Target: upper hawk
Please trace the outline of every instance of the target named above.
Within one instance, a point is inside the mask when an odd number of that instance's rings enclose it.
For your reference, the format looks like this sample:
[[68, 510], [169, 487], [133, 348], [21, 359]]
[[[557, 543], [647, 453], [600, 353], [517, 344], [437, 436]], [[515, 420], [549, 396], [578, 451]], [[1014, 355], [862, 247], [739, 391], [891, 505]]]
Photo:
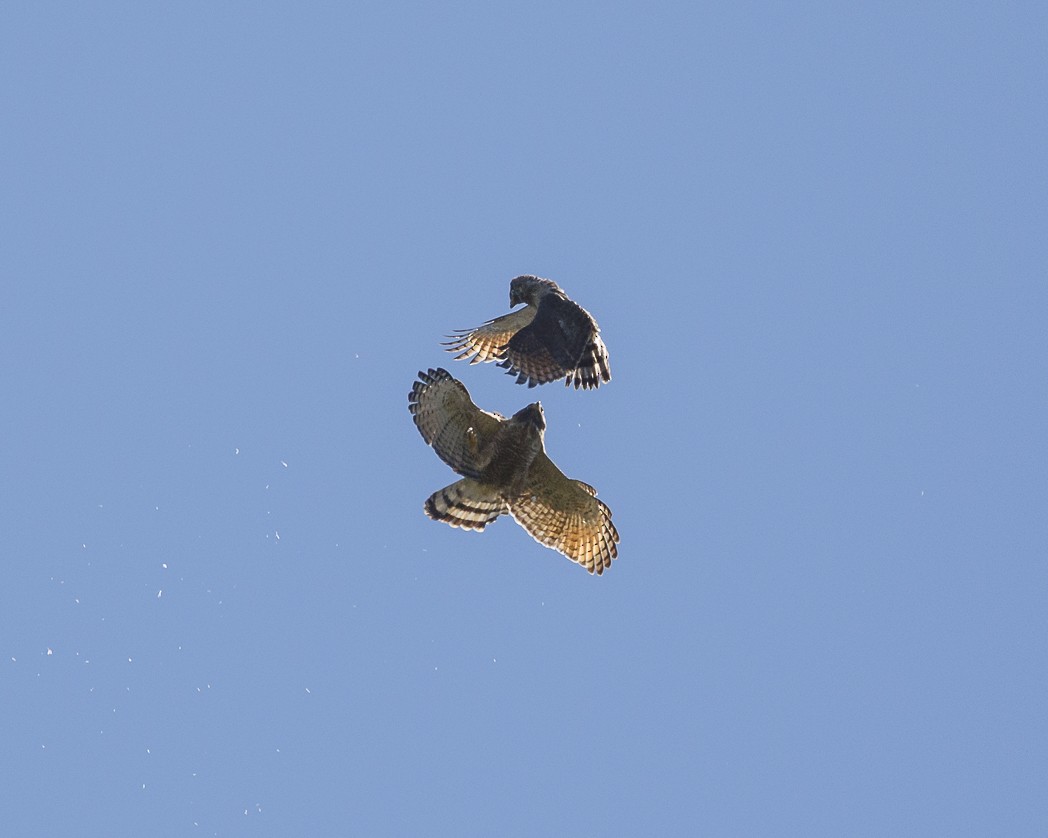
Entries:
[[595, 388], [611, 379], [609, 356], [596, 321], [586, 310], [568, 298], [559, 286], [551, 280], [523, 274], [510, 281], [510, 305], [526, 304], [523, 308], [494, 319], [474, 329], [453, 332], [451, 341], [445, 343], [449, 352], [460, 352], [455, 359], [469, 358], [471, 363], [494, 361], [517, 377], [517, 383], [533, 387], [563, 378], [566, 384], [586, 389]]
[[557, 550], [592, 573], [602, 574], [617, 555], [618, 532], [612, 522], [610, 509], [596, 497], [596, 490], [588, 484], [566, 477], [544, 452], [545, 419], [540, 403], [528, 405], [508, 419], [475, 406], [464, 386], [443, 369], [431, 369], [426, 373], [420, 372], [408, 396], [409, 409], [424, 440], [433, 447], [438, 456], [463, 478], [432, 494], [423, 505], [428, 517], [463, 529], [479, 531], [503, 514], [509, 514], [543, 545]]

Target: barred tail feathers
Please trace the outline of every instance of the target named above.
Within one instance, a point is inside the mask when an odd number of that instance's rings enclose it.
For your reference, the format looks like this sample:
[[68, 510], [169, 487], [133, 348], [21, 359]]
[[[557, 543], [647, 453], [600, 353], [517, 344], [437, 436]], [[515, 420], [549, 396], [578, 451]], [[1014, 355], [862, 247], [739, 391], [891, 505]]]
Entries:
[[477, 481], [469, 478], [464, 478], [437, 491], [426, 500], [424, 507], [427, 516], [436, 521], [443, 521], [451, 526], [469, 530], [482, 531], [487, 525], [509, 510], [507, 505], [498, 494]]

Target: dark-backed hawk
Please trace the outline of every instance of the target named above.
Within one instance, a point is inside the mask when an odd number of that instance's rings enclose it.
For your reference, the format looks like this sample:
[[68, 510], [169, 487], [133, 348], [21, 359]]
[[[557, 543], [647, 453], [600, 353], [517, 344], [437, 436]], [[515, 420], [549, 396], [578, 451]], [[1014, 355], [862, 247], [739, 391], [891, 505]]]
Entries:
[[470, 363], [495, 361], [518, 379], [516, 383], [531, 387], [564, 378], [566, 385], [591, 389], [611, 380], [609, 356], [596, 321], [585, 309], [571, 300], [554, 281], [524, 274], [510, 282], [510, 307], [523, 303], [525, 307], [489, 321], [475, 329], [455, 331], [445, 345], [448, 352], [458, 352], [456, 360], [469, 358]]

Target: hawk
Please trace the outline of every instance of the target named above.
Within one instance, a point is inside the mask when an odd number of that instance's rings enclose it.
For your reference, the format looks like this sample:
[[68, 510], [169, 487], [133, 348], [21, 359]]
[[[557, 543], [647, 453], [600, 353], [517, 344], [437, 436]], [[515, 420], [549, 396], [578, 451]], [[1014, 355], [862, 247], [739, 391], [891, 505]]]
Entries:
[[609, 507], [596, 498], [596, 490], [588, 484], [565, 477], [544, 451], [545, 418], [540, 402], [532, 403], [507, 419], [498, 414], [482, 410], [473, 403], [465, 386], [443, 369], [431, 369], [426, 373], [420, 372], [408, 396], [408, 407], [422, 436], [444, 462], [464, 478], [432, 494], [423, 505], [429, 518], [468, 530], [481, 531], [502, 514], [511, 514], [538, 542], [565, 555], [592, 573], [602, 574], [617, 555], [618, 536]]
[[495, 361], [511, 375], [516, 375], [518, 384], [527, 383], [529, 388], [563, 378], [566, 384], [590, 390], [611, 379], [608, 353], [595, 320], [586, 310], [571, 300], [552, 280], [522, 274], [510, 281], [510, 307], [525, 303], [524, 307], [492, 320], [472, 330], [459, 330], [450, 335], [451, 340], [443, 344], [449, 352], [460, 352], [454, 360], [469, 358], [471, 363]]

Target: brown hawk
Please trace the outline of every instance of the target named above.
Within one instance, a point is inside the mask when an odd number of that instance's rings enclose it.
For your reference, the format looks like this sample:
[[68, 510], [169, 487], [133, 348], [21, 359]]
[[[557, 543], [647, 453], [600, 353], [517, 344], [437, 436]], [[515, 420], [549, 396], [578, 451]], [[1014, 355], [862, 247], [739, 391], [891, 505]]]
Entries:
[[433, 447], [439, 457], [464, 478], [434, 493], [423, 505], [428, 517], [463, 529], [480, 531], [502, 514], [509, 514], [543, 545], [555, 549], [593, 573], [602, 574], [617, 555], [618, 535], [608, 507], [595, 497], [597, 491], [583, 482], [567, 478], [545, 454], [543, 438], [546, 425], [542, 408], [537, 401], [508, 418], [477, 408], [463, 385], [443, 369], [420, 372], [408, 396], [409, 409], [424, 440]]
[[449, 336], [453, 339], [443, 344], [449, 352], [460, 352], [455, 360], [469, 358], [471, 363], [496, 361], [512, 375], [516, 375], [518, 384], [526, 383], [531, 387], [564, 378], [565, 384], [586, 389], [595, 388], [611, 379], [609, 357], [595, 320], [588, 312], [572, 300], [551, 280], [523, 274], [510, 282], [510, 305], [526, 304], [523, 308], [492, 320], [472, 330], [459, 330]]

